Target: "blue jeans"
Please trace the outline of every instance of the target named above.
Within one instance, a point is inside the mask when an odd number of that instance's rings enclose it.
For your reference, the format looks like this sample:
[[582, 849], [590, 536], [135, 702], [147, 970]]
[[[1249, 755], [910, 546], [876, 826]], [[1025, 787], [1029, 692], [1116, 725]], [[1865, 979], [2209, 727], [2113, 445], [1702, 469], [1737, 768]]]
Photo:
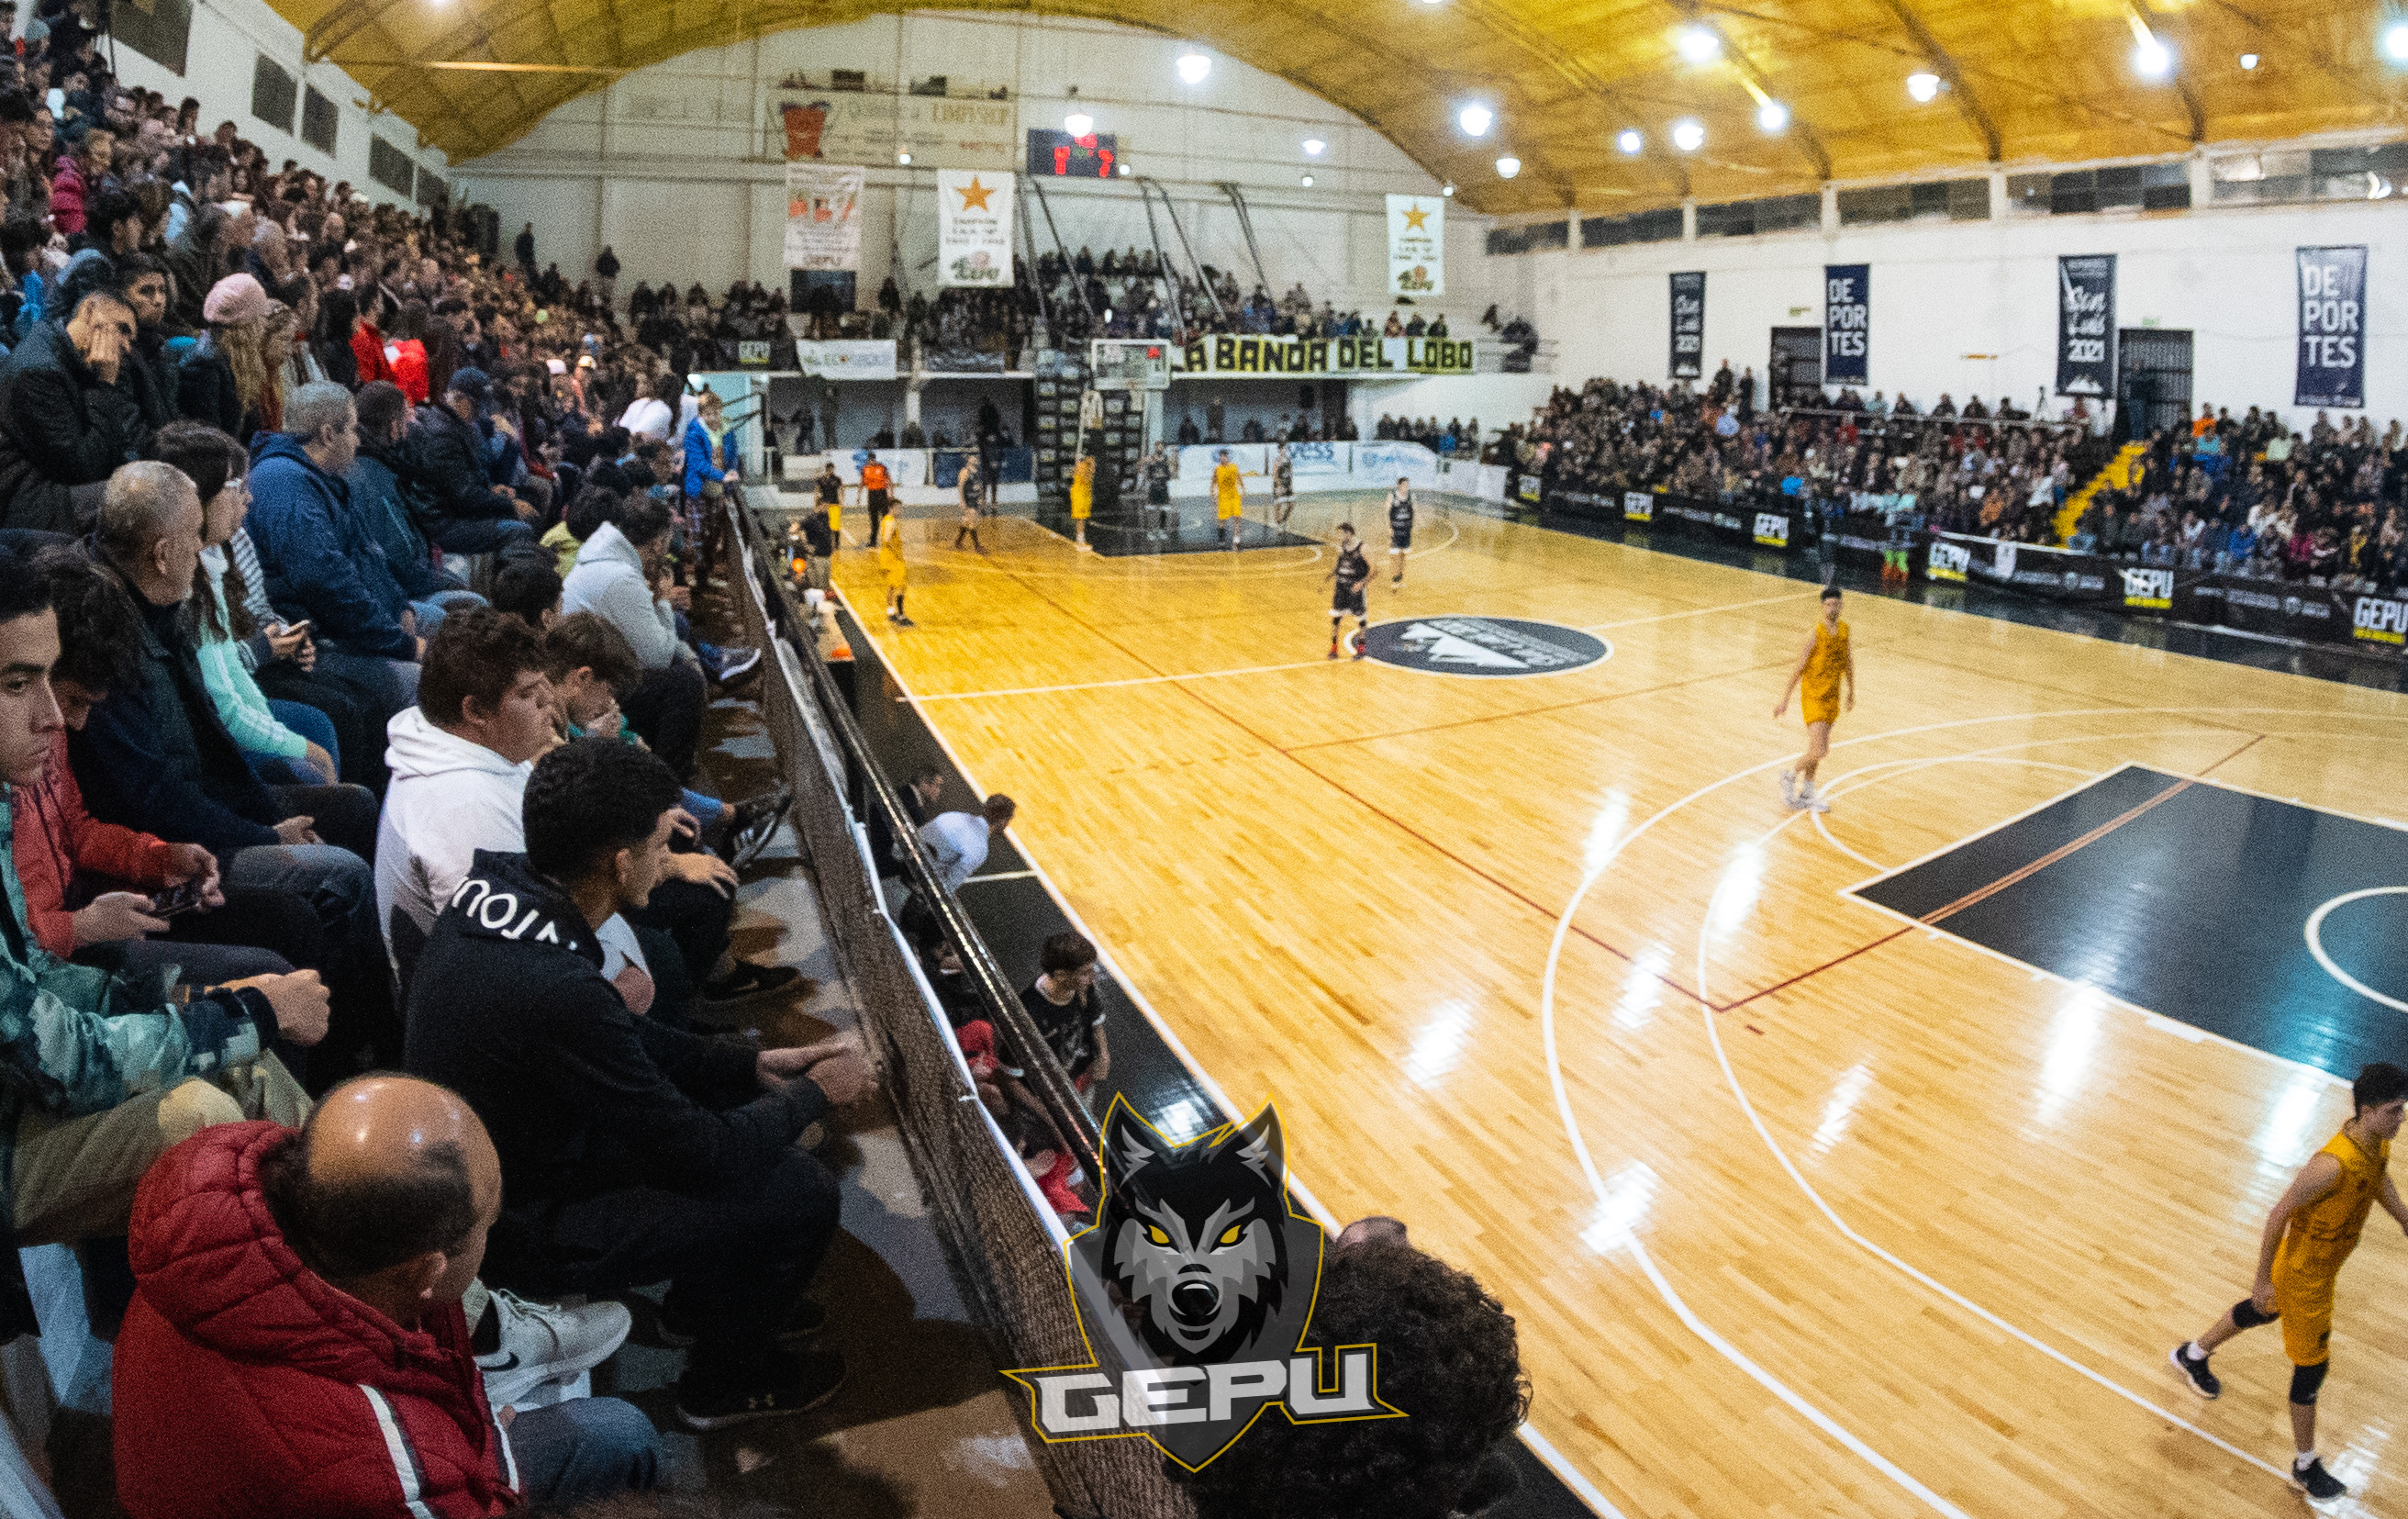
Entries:
[[649, 1491], [656, 1485], [660, 1452], [657, 1435], [647, 1417], [632, 1405], [614, 1397], [587, 1397], [519, 1412], [506, 1431], [526, 1498], [535, 1505], [566, 1507], [630, 1491]]
[[417, 636], [431, 638], [449, 612], [487, 605], [484, 597], [467, 590], [441, 590], [426, 600], [412, 600], [409, 604], [415, 614]]
[[[267, 703], [273, 715], [283, 725], [305, 739], [322, 746], [335, 762], [337, 777], [340, 773], [340, 751], [333, 720], [316, 708], [297, 702], [270, 698]], [[320, 785], [327, 780], [312, 772], [302, 761], [256, 752], [245, 752], [253, 773], [265, 784]]]
[[681, 805], [706, 827], [715, 824], [726, 810], [727, 804], [721, 800], [686, 788], [681, 794]]

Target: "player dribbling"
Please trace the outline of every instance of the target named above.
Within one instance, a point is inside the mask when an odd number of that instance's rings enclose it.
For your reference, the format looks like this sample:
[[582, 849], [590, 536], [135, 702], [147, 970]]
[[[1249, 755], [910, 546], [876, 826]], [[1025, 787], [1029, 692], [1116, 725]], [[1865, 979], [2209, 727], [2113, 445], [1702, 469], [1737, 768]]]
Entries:
[[1833, 584], [1822, 591], [1819, 618], [1772, 712], [1776, 722], [1784, 714], [1791, 690], [1797, 691], [1808, 736], [1808, 745], [1792, 770], [1784, 770], [1780, 777], [1784, 801], [1791, 810], [1828, 810], [1828, 798], [1813, 790], [1817, 766], [1828, 752], [1831, 726], [1842, 710], [1853, 710], [1856, 684], [1848, 625], [1840, 620], [1842, 592]]
[[1365, 586], [1372, 573], [1361, 543], [1351, 523], [1341, 523], [1338, 529], [1338, 555], [1329, 577], [1334, 582], [1330, 614], [1330, 640], [1327, 658], [1339, 657], [1342, 619], [1351, 614], [1358, 623], [1350, 644], [1354, 659], [1365, 658], [1367, 621]]

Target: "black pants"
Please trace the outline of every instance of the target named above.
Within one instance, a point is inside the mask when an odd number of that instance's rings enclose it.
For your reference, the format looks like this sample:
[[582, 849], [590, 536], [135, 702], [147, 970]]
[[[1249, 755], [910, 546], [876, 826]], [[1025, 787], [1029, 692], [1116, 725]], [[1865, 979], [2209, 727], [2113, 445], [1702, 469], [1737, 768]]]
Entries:
[[[647, 906], [625, 915], [637, 929], [654, 976], [656, 993], [655, 1016], [671, 1026], [684, 1027], [697, 986], [707, 980], [727, 945], [735, 904], [710, 886], [671, 880], [655, 886]], [[656, 950], [674, 947], [674, 965], [664, 965]]]
[[647, 674], [642, 683], [624, 699], [624, 714], [628, 724], [682, 783], [692, 779], [700, 738], [706, 680], [697, 665], [680, 657], [663, 668]]
[[[838, 1228], [840, 1198], [838, 1182], [814, 1156], [790, 1148], [767, 1170], [703, 1194], [632, 1185], [547, 1208], [527, 1235], [507, 1224], [495, 1235], [500, 1253], [487, 1256], [487, 1280], [547, 1296], [574, 1292], [605, 1297], [667, 1279], [678, 1312], [698, 1331], [689, 1373], [707, 1378], [740, 1373], [765, 1359], [774, 1333], [814, 1274]], [[522, 1260], [509, 1245], [521, 1239], [535, 1246], [533, 1260]]]

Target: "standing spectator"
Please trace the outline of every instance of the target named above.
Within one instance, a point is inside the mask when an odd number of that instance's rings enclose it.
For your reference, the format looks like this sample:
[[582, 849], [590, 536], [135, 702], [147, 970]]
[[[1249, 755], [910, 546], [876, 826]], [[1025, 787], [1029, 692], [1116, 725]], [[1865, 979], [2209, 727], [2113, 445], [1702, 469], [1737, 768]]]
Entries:
[[986, 862], [992, 835], [1007, 830], [1016, 813], [1016, 802], [999, 792], [987, 796], [979, 813], [953, 811], [939, 813], [920, 827], [919, 840], [944, 888], [954, 892]]
[[1021, 993], [1021, 1001], [1062, 1067], [1082, 1093], [1110, 1079], [1111, 1058], [1103, 1009], [1094, 990], [1098, 955], [1093, 943], [1073, 930], [1049, 936], [1040, 950], [1040, 975]]
[[621, 269], [621, 265], [610, 246], [607, 244], [594, 265], [598, 281], [600, 300], [605, 311], [615, 308], [615, 282]]
[[514, 240], [514, 252], [523, 277], [531, 283], [536, 277], [536, 240], [532, 222], [528, 222]]

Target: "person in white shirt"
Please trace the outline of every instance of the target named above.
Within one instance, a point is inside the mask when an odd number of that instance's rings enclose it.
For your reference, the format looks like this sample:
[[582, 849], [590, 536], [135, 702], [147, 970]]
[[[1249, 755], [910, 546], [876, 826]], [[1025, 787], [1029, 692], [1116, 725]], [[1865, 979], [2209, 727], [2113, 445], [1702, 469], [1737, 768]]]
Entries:
[[676, 414], [669, 398], [676, 386], [675, 378], [665, 373], [654, 379], [648, 392], [630, 404], [617, 423], [627, 430], [632, 438], [641, 438], [666, 443]]
[[946, 891], [955, 891], [985, 864], [993, 834], [1007, 830], [1016, 812], [1016, 803], [1009, 796], [999, 793], [986, 797], [980, 813], [950, 811], [938, 814], [919, 829], [918, 838]]

